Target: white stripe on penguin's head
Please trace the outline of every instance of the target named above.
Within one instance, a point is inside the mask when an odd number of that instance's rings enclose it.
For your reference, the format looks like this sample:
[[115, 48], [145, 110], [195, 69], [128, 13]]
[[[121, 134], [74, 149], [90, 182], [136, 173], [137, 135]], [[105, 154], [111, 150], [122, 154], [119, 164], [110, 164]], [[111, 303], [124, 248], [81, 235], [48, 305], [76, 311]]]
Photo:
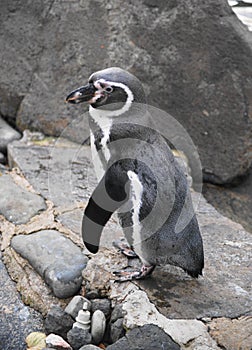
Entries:
[[107, 87], [118, 87], [122, 89], [126, 94], [127, 95], [127, 99], [124, 104], [123, 107], [117, 110], [103, 110], [102, 107], [96, 108], [90, 106], [89, 110], [92, 117], [95, 119], [95, 116], [110, 117], [115, 117], [119, 116], [123, 114], [129, 110], [134, 100], [134, 96], [132, 92], [129, 88], [129, 87], [122, 83], [118, 82], [108, 81], [104, 79], [100, 79], [94, 82], [94, 84], [97, 90], [94, 97], [89, 101], [89, 103], [94, 104], [99, 98], [104, 97], [104, 90], [105, 92]]

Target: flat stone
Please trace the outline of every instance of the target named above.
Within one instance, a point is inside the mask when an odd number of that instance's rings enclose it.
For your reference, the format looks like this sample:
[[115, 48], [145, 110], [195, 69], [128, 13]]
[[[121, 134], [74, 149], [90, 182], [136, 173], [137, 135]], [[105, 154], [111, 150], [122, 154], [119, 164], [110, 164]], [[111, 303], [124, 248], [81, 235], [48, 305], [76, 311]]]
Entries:
[[237, 319], [233, 319], [221, 318], [212, 320], [208, 325], [210, 330], [210, 334], [217, 342], [221, 347], [229, 350], [244, 349], [250, 349], [252, 344], [252, 317], [250, 313], [250, 316], [244, 316]]
[[27, 235], [20, 235], [13, 237], [11, 244], [14, 249], [23, 257], [28, 260], [37, 272], [44, 278], [46, 282], [52, 289], [55, 295], [60, 298], [66, 298], [74, 295], [80, 288], [82, 282], [82, 278], [81, 274], [87, 263], [88, 258], [82, 253], [80, 248], [74, 244], [71, 240], [65, 237], [57, 231], [53, 230], [42, 230], [42, 231]]
[[46, 209], [46, 205], [44, 199], [40, 196], [34, 193], [28, 191], [18, 186], [8, 174], [3, 174], [0, 178], [0, 186], [1, 190], [0, 203], [0, 214], [5, 215], [6, 219], [16, 224], [27, 223], [32, 217], [36, 215], [41, 211]]
[[67, 332], [72, 328], [74, 321], [69, 314], [66, 313], [61, 307], [57, 306], [52, 306], [47, 315], [45, 321], [45, 329], [47, 334], [52, 334], [50, 333], [56, 334], [66, 339], [67, 335]]
[[28, 334], [35, 331], [39, 331], [43, 332], [44, 329], [43, 324], [43, 319], [42, 315], [29, 307], [25, 306], [21, 299], [19, 294], [16, 289], [16, 285], [11, 279], [2, 261], [0, 251], [0, 278], [1, 282], [0, 287], [0, 312], [1, 316], [0, 327], [0, 348], [6, 350], [18, 349], [22, 350], [26, 349], [25, 339]]
[[86, 201], [90, 196], [97, 182], [94, 174], [90, 151], [90, 147], [81, 145], [68, 141], [61, 137], [57, 141], [53, 138], [47, 138], [40, 134], [25, 132], [22, 140], [14, 142], [8, 146], [8, 160], [10, 167], [17, 167], [21, 169], [23, 174], [36, 191], [42, 194], [44, 198], [51, 200], [57, 206], [63, 206], [72, 205], [77, 202]]
[[14, 129], [4, 120], [0, 117], [0, 152], [6, 153], [8, 144], [13, 141], [21, 138], [21, 133], [20, 133]]
[[173, 350], [181, 350], [180, 346], [173, 341], [162, 329], [152, 324], [147, 324], [141, 327], [138, 327], [126, 333], [125, 337], [121, 338], [115, 343], [111, 345], [106, 348], [108, 350], [118, 350], [116, 349], [125, 350], [129, 349], [134, 350], [151, 349], [160, 350], [166, 349]]

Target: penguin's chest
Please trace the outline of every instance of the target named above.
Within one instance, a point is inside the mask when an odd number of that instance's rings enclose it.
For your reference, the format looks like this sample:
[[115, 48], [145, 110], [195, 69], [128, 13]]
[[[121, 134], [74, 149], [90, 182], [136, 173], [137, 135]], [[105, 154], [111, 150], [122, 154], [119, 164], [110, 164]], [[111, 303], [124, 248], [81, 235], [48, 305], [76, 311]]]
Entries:
[[105, 172], [107, 165], [108, 162], [111, 156], [108, 144], [109, 143], [111, 126], [113, 124], [108, 122], [104, 125], [99, 125], [99, 130], [94, 131], [90, 130], [90, 134], [91, 150], [93, 163], [94, 165], [95, 171], [98, 181], [102, 178]]

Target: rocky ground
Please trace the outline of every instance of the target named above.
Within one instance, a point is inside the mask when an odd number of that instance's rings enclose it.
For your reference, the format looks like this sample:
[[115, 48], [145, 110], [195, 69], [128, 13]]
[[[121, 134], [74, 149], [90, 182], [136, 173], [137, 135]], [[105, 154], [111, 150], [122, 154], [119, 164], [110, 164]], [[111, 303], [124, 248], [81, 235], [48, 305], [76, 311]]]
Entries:
[[[25, 338], [30, 332], [37, 331], [60, 334], [76, 349], [82, 347], [73, 340], [76, 331], [70, 331], [75, 319], [63, 323], [69, 328], [62, 330], [58, 320], [69, 318], [64, 310], [74, 295], [85, 296], [93, 305], [90, 311], [93, 316], [96, 309], [105, 314], [107, 329], [99, 345], [106, 343], [107, 349], [144, 349], [147, 345], [157, 349], [203, 349], [250, 350], [252, 342], [251, 247], [252, 243], [251, 234], [245, 231], [242, 226], [221, 215], [198, 194], [193, 192], [193, 196], [204, 241], [206, 260], [204, 276], [198, 280], [193, 280], [180, 270], [168, 266], [157, 268], [151, 278], [142, 281], [119, 284], [114, 281], [113, 271], [139, 262], [121, 256], [112, 246], [112, 241], [122, 235], [114, 217], [105, 229], [102, 238], [102, 247], [97, 255], [88, 254], [83, 248], [80, 236], [80, 225], [83, 210], [96, 181], [94, 177], [89, 148], [63, 139], [48, 138], [38, 133], [25, 132], [24, 137], [8, 145], [9, 170], [2, 166], [0, 179], [1, 193], [0, 205], [1, 221], [1, 242], [2, 258], [1, 273], [5, 282], [1, 286], [0, 306], [4, 317], [0, 327], [1, 332], [1, 349], [25, 349]], [[78, 334], [78, 338], [86, 345], [86, 336]]]

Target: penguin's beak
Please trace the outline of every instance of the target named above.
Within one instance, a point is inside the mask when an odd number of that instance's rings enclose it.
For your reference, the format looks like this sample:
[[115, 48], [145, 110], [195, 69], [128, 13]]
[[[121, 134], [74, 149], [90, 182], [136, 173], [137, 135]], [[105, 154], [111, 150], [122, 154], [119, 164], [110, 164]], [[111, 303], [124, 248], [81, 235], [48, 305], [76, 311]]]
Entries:
[[77, 89], [73, 91], [67, 96], [65, 101], [69, 103], [76, 104], [83, 102], [86, 102], [92, 99], [94, 96], [96, 90], [93, 84], [91, 83], [88, 84]]

